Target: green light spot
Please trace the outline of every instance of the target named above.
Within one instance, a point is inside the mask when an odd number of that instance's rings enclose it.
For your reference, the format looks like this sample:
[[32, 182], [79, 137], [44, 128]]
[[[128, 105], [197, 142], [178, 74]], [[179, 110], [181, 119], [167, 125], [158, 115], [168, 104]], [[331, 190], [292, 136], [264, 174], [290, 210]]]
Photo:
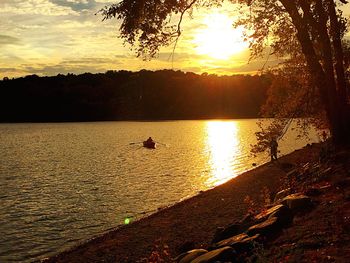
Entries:
[[125, 218], [124, 223], [126, 225], [130, 223], [131, 222], [130, 218]]

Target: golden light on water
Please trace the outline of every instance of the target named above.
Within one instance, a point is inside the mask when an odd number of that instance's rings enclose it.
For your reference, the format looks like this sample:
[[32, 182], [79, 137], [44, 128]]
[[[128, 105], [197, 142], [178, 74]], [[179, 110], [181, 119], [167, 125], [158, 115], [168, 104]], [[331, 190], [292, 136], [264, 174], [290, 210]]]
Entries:
[[207, 130], [208, 145], [208, 149], [207, 149], [210, 154], [210, 160], [211, 172], [210, 177], [207, 181], [206, 184], [210, 186], [215, 186], [223, 183], [227, 181], [235, 176], [233, 169], [234, 162], [235, 158], [234, 157], [239, 155], [239, 142], [237, 134], [238, 132], [237, 122], [223, 121], [211, 121], [207, 123], [206, 131]]

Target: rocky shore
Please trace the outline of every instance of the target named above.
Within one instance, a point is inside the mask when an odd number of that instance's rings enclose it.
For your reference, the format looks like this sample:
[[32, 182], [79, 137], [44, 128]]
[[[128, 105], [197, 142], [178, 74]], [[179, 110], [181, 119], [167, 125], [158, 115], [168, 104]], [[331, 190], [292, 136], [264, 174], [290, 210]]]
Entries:
[[148, 217], [110, 232], [48, 259], [44, 262], [179, 262], [183, 263], [226, 262], [349, 262], [350, 254], [350, 158], [349, 149], [330, 150], [325, 144], [310, 145], [281, 158], [276, 162], [266, 164], [243, 174], [216, 188], [206, 191], [173, 206], [159, 211]]

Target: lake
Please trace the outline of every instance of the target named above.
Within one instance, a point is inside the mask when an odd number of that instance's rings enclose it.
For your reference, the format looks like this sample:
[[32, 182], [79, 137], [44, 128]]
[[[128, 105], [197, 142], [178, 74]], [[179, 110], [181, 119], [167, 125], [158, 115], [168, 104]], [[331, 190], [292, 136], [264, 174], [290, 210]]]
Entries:
[[[257, 129], [256, 120], [232, 120], [230, 121], [175, 121], [153, 122], [111, 122], [77, 123], [13, 124], [0, 124], [0, 220], [0, 262], [28, 262], [55, 254], [85, 240], [124, 223], [128, 223], [155, 212], [158, 208], [170, 205], [220, 184], [252, 168], [253, 163], [262, 164], [270, 160], [268, 154], [264, 153], [252, 158], [250, 154], [250, 145], [256, 142], [254, 133]], [[311, 140], [295, 140], [296, 134], [290, 129], [279, 143], [279, 149], [282, 155], [319, 140], [315, 130], [311, 130]], [[158, 143], [155, 150], [143, 148], [141, 142], [150, 136]]]

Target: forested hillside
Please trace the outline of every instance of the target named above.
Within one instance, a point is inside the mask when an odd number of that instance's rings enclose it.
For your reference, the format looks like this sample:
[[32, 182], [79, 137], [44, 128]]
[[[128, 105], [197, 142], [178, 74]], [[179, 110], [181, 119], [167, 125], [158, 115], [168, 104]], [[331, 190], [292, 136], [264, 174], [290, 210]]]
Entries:
[[32, 75], [11, 80], [6, 78], [0, 82], [0, 122], [9, 122], [74, 121], [125, 120], [149, 120], [227, 118], [247, 118], [258, 117], [260, 107], [266, 99], [266, 91], [270, 82], [266, 76], [251, 76], [247, 75], [221, 76], [204, 74], [200, 75], [178, 71], [164, 70], [154, 72], [143, 70], [139, 72], [119, 71], [109, 71], [105, 73], [95, 74], [87, 73], [79, 75], [70, 74], [51, 77], [40, 77]]

